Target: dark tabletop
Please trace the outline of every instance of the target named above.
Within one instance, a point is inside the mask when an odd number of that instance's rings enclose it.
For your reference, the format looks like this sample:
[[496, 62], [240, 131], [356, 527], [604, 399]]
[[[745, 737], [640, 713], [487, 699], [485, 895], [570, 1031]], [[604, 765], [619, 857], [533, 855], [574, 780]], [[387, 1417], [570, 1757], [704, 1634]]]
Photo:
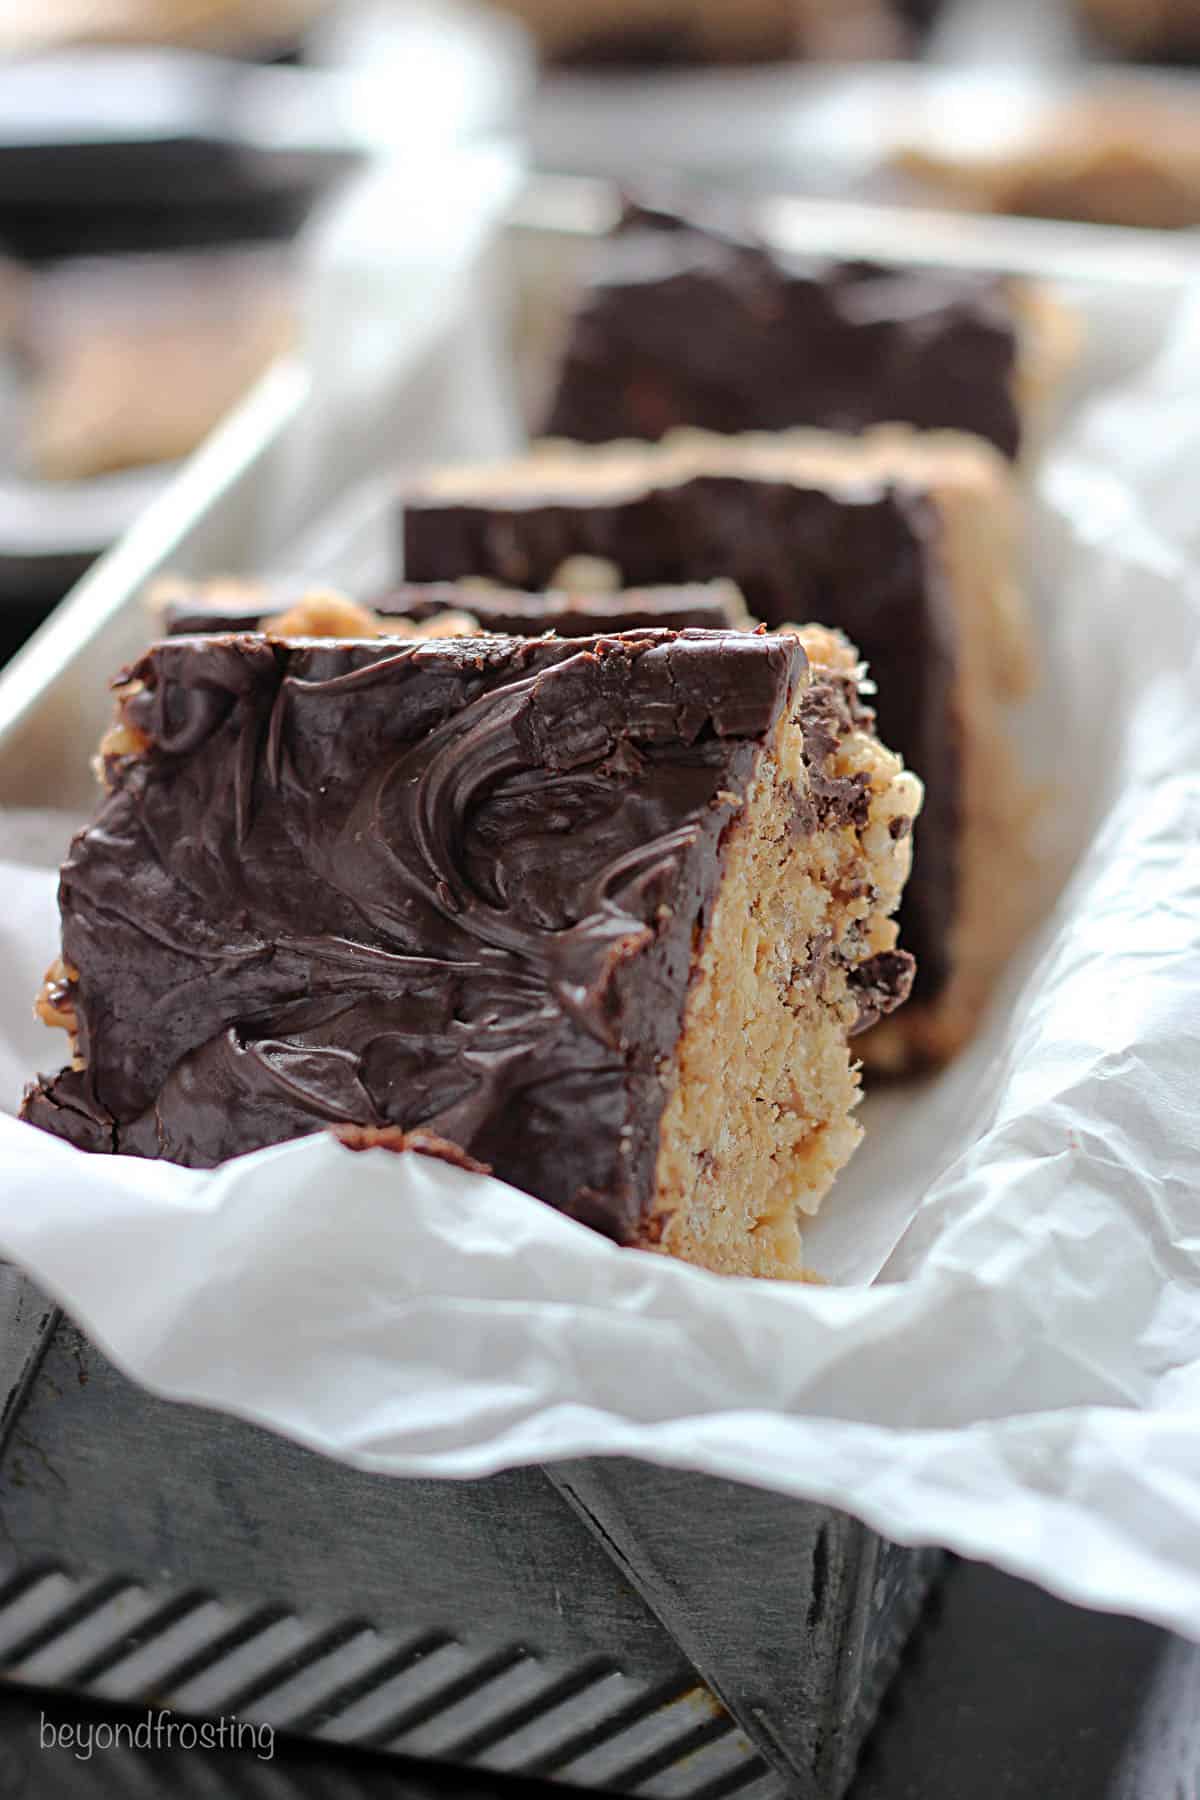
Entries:
[[[1200, 1791], [1200, 1653], [1143, 1623], [1081, 1611], [982, 1566], [954, 1563], [926, 1614], [864, 1756], [850, 1800], [1192, 1800]], [[62, 1747], [39, 1747], [51, 1727], [123, 1717], [120, 1712], [80, 1706], [51, 1694], [0, 1688], [0, 1800], [136, 1800], [160, 1794], [198, 1800], [375, 1800], [408, 1795], [436, 1800], [506, 1800], [537, 1791], [531, 1785], [428, 1769], [364, 1754], [336, 1753], [277, 1738], [273, 1762], [264, 1763], [250, 1753], [94, 1751], [89, 1761]]]

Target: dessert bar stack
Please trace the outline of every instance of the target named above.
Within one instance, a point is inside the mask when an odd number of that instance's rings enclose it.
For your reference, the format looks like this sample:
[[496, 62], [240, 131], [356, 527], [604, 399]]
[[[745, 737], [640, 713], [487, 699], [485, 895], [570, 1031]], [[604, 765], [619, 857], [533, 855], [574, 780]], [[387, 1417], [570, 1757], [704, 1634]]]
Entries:
[[571, 554], [616, 564], [628, 584], [733, 578], [753, 617], [774, 628], [814, 618], [845, 631], [871, 671], [881, 734], [926, 784], [915, 866], [901, 914], [902, 938], [919, 964], [913, 1002], [862, 1045], [866, 1060], [891, 1071], [943, 1059], [964, 1043], [1022, 923], [1021, 840], [1027, 806], [1008, 746], [1005, 711], [1029, 686], [1033, 657], [1019, 576], [1015, 485], [1005, 458], [978, 438], [883, 427], [857, 438], [806, 432], [731, 437], [685, 431], [657, 445], [549, 446], [506, 464], [435, 472], [405, 488], [401, 520], [405, 568], [416, 579], [480, 577], [536, 587]]
[[660, 209], [631, 208], [577, 307], [549, 420], [559, 437], [504, 463], [426, 471], [402, 481], [395, 581], [381, 594], [236, 580], [161, 583], [150, 598], [160, 640], [117, 680], [118, 714], [96, 762], [106, 792], [96, 821], [75, 840], [61, 877], [62, 947], [37, 1006], [71, 1041], [67, 1065], [28, 1089], [23, 1116], [84, 1149], [209, 1165], [331, 1125], [355, 1144], [421, 1145], [496, 1174], [620, 1244], [667, 1252], [720, 1272], [803, 1278], [802, 1228], [857, 1145], [861, 1066], [897, 1073], [944, 1060], [969, 1039], [1023, 920], [1026, 799], [1011, 756], [1008, 714], [1036, 667], [1019, 566], [1020, 457], [1066, 341], [1050, 302], [995, 280], [785, 262], [752, 242]]

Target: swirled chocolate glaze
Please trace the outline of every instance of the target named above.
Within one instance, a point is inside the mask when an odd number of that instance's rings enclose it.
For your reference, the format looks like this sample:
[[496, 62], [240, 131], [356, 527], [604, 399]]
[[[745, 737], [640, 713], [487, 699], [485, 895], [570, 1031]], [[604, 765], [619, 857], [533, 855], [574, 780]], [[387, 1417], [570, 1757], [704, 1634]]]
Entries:
[[656, 440], [678, 426], [691, 425], [726, 433], [808, 426], [851, 433], [892, 421], [974, 432], [1014, 457], [1020, 448], [1021, 426], [1015, 387], [1019, 332], [1005, 281], [988, 273], [835, 261], [779, 253], [723, 217], [716, 226], [661, 207], [632, 206], [615, 234], [598, 246], [589, 278], [576, 306], [555, 393], [543, 427], [548, 434], [591, 443], [631, 437]]
[[417, 581], [456, 580], [479, 574], [513, 586], [537, 588], [571, 555], [591, 555], [614, 563], [628, 584], [704, 582], [726, 577], [742, 592], [752, 615], [771, 626], [815, 620], [841, 630], [860, 648], [875, 683], [880, 735], [925, 782], [925, 803], [916, 833], [914, 869], [900, 911], [901, 938], [917, 959], [916, 997], [931, 1001], [950, 979], [950, 938], [957, 913], [962, 772], [957, 701], [958, 631], [940, 559], [940, 522], [932, 502], [918, 490], [873, 479], [812, 485], [722, 474], [590, 490], [582, 451], [568, 474], [547, 472], [552, 489], [506, 491], [503, 472], [465, 500], [414, 483], [403, 493], [402, 554], [406, 575]]
[[[659, 1075], [678, 1038], [695, 945], [720, 884], [725, 834], [783, 708], [814, 705], [813, 758], [863, 718], [852, 682], [812, 680], [797, 639], [740, 633], [654, 633], [593, 640], [285, 641], [248, 636], [167, 639], [127, 672], [123, 719], [145, 742], [145, 752], [109, 761], [110, 792], [95, 822], [75, 840], [60, 880], [63, 943], [82, 1064], [27, 1094], [24, 1117], [80, 1145], [204, 1165], [326, 1125], [420, 1128], [619, 1241], [631, 1237], [650, 1194], [665, 1087]], [[853, 816], [863, 801], [859, 782], [829, 773], [811, 803]]]

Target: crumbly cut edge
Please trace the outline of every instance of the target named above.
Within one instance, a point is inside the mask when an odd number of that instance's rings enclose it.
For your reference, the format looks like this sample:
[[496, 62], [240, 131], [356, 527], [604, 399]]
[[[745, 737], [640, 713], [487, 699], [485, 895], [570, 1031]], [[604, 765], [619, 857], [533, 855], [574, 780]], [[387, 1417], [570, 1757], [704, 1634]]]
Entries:
[[999, 462], [988, 474], [936, 484], [931, 495], [939, 512], [941, 568], [949, 587], [958, 636], [957, 708], [962, 762], [962, 795], [958, 901], [949, 950], [951, 973], [947, 986], [931, 1001], [910, 1003], [900, 1014], [880, 1021], [861, 1041], [867, 1069], [893, 1074], [949, 1060], [971, 1037], [1002, 967], [1029, 925], [1034, 872], [1031, 842], [1035, 798], [1019, 770], [1009, 726], [1008, 708], [1032, 686], [1035, 660], [1032, 622], [1025, 593], [1018, 581], [1020, 517], [1016, 485], [1010, 471]]
[[[897, 931], [893, 918], [911, 862], [911, 821], [920, 807], [921, 785], [867, 728], [851, 728], [828, 759], [824, 774], [864, 776], [871, 799], [865, 826], [830, 821], [801, 836], [794, 825], [808, 785], [799, 713], [787, 710], [762, 757], [729, 837], [719, 891], [696, 959], [678, 1047], [662, 1078], [669, 1092], [660, 1125], [655, 1194], [642, 1236], [645, 1245], [719, 1273], [806, 1280], [799, 1216], [814, 1213], [862, 1137], [853, 1113], [860, 1096], [860, 1070], [848, 1041], [859, 1013], [850, 970], [895, 947]], [[814, 679], [857, 676], [855, 652], [837, 635], [818, 627], [801, 630]]]

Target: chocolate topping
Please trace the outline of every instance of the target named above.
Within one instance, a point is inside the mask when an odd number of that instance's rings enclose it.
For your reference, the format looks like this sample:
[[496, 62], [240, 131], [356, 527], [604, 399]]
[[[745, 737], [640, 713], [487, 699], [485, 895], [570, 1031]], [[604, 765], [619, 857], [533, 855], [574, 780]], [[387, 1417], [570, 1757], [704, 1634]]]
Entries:
[[573, 321], [557, 390], [543, 429], [551, 435], [592, 443], [631, 437], [654, 440], [686, 424], [726, 433], [808, 426], [851, 432], [891, 421], [974, 432], [1015, 457], [1021, 433], [1014, 381], [1019, 341], [1005, 281], [988, 273], [884, 266], [786, 255], [757, 240], [726, 215], [709, 224], [662, 208], [633, 206], [614, 236], [602, 243]]
[[485, 631], [533, 636], [546, 631], [573, 638], [645, 629], [721, 629], [746, 623], [739, 594], [725, 581], [670, 586], [652, 586], [608, 592], [532, 592], [472, 585], [461, 589], [452, 583], [413, 584], [399, 587], [374, 603], [375, 610], [384, 617], [403, 616], [420, 622], [448, 609], [469, 611]]
[[169, 593], [157, 604], [152, 592], [151, 609], [158, 614], [162, 632], [171, 636], [258, 631], [267, 616], [282, 611], [300, 596], [293, 592], [285, 593], [274, 590], [265, 583], [247, 581], [243, 583], [200, 583], [192, 590], [183, 583], [171, 582]]
[[913, 985], [915, 965], [912, 955], [906, 951], [897, 950], [878, 954], [851, 971], [849, 978], [850, 986], [857, 992], [859, 1009], [852, 1035], [858, 1034], [903, 1003], [908, 997]]
[[84, 1064], [30, 1091], [24, 1116], [77, 1144], [203, 1165], [328, 1124], [424, 1129], [574, 1216], [627, 1242], [650, 1192], [664, 1089], [658, 1071], [678, 1038], [694, 945], [720, 881], [724, 837], [781, 711], [806, 676], [804, 649], [792, 636], [635, 633], [617, 639], [295, 642], [239, 637], [164, 640], [124, 675], [123, 719], [148, 740], [145, 754], [123, 761], [96, 822], [75, 840], [61, 879], [63, 941]]
[[[582, 638], [611, 632], [647, 629], [721, 629], [746, 623], [740, 597], [728, 582], [714, 581], [669, 587], [652, 587], [616, 592], [527, 592], [488, 586], [460, 587], [450, 582], [401, 585], [369, 604], [380, 618], [404, 618], [420, 624], [446, 612], [468, 612], [485, 632], [535, 636], [550, 630], [563, 637]], [[241, 596], [209, 596], [202, 583], [192, 592], [174, 593], [160, 609], [164, 632], [171, 636], [260, 631], [298, 597], [247, 584]]]
[[456, 580], [478, 574], [520, 586], [537, 587], [570, 555], [591, 555], [613, 562], [631, 585], [729, 579], [741, 590], [752, 615], [772, 626], [815, 619], [843, 631], [860, 649], [875, 683], [880, 735], [925, 782], [926, 800], [916, 831], [914, 869], [900, 911], [901, 936], [918, 964], [917, 995], [931, 1001], [950, 976], [950, 935], [957, 912], [961, 761], [954, 693], [958, 652], [957, 626], [939, 559], [939, 517], [928, 498], [906, 487], [870, 480], [823, 487], [729, 475], [708, 475], [592, 496], [581, 474], [569, 490], [560, 473], [553, 491], [513, 495], [481, 486], [479, 498], [467, 504], [416, 488], [407, 495], [402, 525], [404, 567], [413, 580]]

